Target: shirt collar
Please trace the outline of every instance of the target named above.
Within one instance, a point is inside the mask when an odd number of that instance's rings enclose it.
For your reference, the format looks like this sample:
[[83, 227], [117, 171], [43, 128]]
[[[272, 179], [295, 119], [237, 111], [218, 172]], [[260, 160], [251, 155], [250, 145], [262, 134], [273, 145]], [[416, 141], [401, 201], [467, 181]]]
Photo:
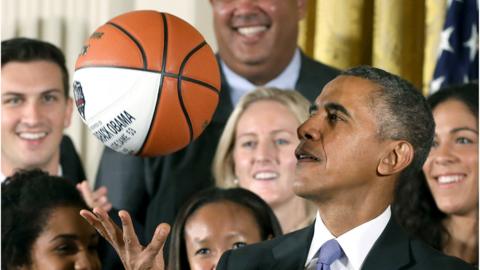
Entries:
[[0, 172], [0, 183], [3, 183], [6, 178], [6, 176], [2, 173], [4, 172]]
[[[342, 248], [346, 256], [339, 261], [348, 269], [360, 269], [367, 255], [385, 228], [391, 216], [390, 206], [388, 206], [382, 214], [371, 220], [358, 226], [343, 234], [336, 239]], [[320, 247], [327, 241], [335, 238], [328, 230], [317, 212], [314, 234], [307, 258], [306, 265], [313, 258]]]
[[[1, 171], [0, 172], [0, 183], [3, 183], [4, 182], [6, 178], [5, 174]], [[59, 176], [62, 176], [63, 174], [62, 166], [60, 165], [59, 164], [58, 173], [57, 175]]]
[[[294, 89], [299, 76], [301, 65], [301, 58], [300, 49], [297, 48], [292, 59], [286, 68], [276, 77], [263, 86], [270, 87], [274, 87], [282, 89]], [[240, 75], [236, 73], [227, 66], [220, 57], [220, 63], [227, 82], [230, 87], [231, 91], [231, 96], [232, 102], [235, 107], [239, 100], [242, 96], [258, 87]]]

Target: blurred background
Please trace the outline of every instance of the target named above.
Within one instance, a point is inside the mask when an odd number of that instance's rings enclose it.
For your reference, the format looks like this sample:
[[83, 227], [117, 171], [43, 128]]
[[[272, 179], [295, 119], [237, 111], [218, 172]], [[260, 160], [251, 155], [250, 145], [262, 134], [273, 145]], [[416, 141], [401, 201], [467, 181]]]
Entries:
[[[432, 84], [434, 70], [442, 49], [449, 37], [442, 33], [448, 9], [454, 0], [309, 0], [308, 16], [301, 22], [301, 32], [299, 38], [299, 46], [309, 55], [327, 64], [342, 69], [363, 64], [367, 64], [382, 68], [405, 78], [414, 84], [425, 94], [438, 85]], [[62, 48], [66, 55], [71, 74], [78, 54], [85, 40], [94, 30], [114, 16], [131, 10], [150, 9], [171, 13], [187, 21], [196, 27], [215, 51], [216, 45], [212, 24], [211, 8], [208, 0], [13, 0], [1, 0], [1, 40], [19, 36], [37, 38], [51, 42]], [[94, 180], [103, 145], [91, 134], [78, 115], [74, 113], [71, 126], [67, 130], [83, 160], [89, 181]], [[477, 67], [476, 75], [478, 80], [478, 0], [465, 0], [476, 4], [475, 26], [470, 26], [472, 36], [468, 45], [477, 52], [474, 56]]]

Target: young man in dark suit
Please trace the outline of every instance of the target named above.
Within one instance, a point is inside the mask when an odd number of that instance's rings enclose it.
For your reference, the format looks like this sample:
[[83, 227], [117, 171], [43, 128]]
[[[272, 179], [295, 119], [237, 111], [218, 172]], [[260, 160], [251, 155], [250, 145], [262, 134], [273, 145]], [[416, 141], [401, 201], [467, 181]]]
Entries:
[[[400, 176], [408, 176], [419, 172], [429, 152], [433, 141], [435, 124], [430, 109], [421, 93], [403, 79], [379, 69], [364, 66], [348, 70], [326, 85], [311, 108], [311, 117], [298, 128], [300, 143], [296, 150], [297, 164], [296, 178], [293, 185], [295, 193], [315, 203], [318, 209], [317, 217], [314, 224], [306, 228], [274, 239], [225, 252], [216, 266], [216, 270], [246, 270], [251, 269], [300, 270], [304, 269], [329, 270], [358, 269], [370, 270], [443, 269], [475, 269], [457, 258], [447, 256], [408, 235], [392, 217], [390, 206], [393, 200], [394, 188]], [[83, 210], [82, 215], [111, 243], [124, 258], [124, 264], [135, 266], [129, 269], [147, 269], [141, 267], [148, 266], [152, 269], [164, 269], [161, 249], [168, 233], [168, 225], [159, 224], [156, 233], [149, 246], [143, 249], [139, 245], [126, 212], [120, 212], [123, 224], [123, 232], [112, 224], [102, 209], [94, 209], [94, 214]]]
[[233, 0], [210, 0], [214, 18], [214, 27], [218, 43], [218, 57], [222, 79], [219, 105], [211, 122], [200, 137], [184, 149], [165, 157], [143, 158], [122, 155], [105, 148], [100, 164], [96, 182], [96, 186], [106, 186], [109, 191], [109, 198], [115, 208], [127, 210], [145, 225], [147, 239], [152, 235], [157, 224], [164, 222], [172, 223], [180, 206], [197, 191], [214, 185], [211, 169], [211, 163], [221, 134], [228, 118], [239, 98], [256, 87], [264, 85], [285, 89], [296, 89], [312, 102], [325, 84], [337, 75], [339, 71], [306, 57], [297, 46], [298, 22], [306, 13], [306, 0], [285, 0], [279, 1], [261, 0], [255, 1]]
[[69, 95], [69, 78], [64, 56], [60, 49], [49, 43], [39, 40], [24, 38], [16, 38], [7, 40], [1, 42], [2, 56], [1, 63], [2, 79], [1, 83], [2, 103], [2, 137], [1, 166], [2, 180], [19, 169], [39, 168], [48, 172], [53, 175], [61, 175], [75, 183], [79, 183], [85, 179], [85, 174], [79, 157], [70, 138], [62, 133], [70, 124], [72, 112], [72, 100]]

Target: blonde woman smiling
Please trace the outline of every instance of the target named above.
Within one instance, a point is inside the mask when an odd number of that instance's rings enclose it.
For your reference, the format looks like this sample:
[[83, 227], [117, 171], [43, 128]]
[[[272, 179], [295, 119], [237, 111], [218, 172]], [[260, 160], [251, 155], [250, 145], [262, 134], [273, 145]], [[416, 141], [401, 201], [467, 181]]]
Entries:
[[308, 118], [309, 103], [298, 91], [282, 90], [271, 88], [259, 88], [243, 97], [235, 108], [228, 121], [219, 142], [213, 164], [213, 172], [218, 186], [225, 187], [241, 187], [252, 191], [258, 195], [270, 205], [280, 222], [282, 230], [286, 233], [305, 227], [313, 221], [315, 213], [307, 201], [295, 195], [292, 188], [296, 166], [296, 160], [294, 152], [299, 142], [297, 135], [297, 127]]

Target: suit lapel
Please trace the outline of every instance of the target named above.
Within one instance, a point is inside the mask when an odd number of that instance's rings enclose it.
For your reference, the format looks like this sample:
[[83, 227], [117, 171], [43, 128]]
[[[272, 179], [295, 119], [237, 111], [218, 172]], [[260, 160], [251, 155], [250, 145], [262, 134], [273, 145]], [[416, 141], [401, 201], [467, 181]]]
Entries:
[[312, 68], [313, 61], [307, 57], [301, 51], [301, 66], [298, 80], [295, 87], [301, 94], [309, 100], [313, 102], [321, 91], [323, 86], [318, 86], [318, 78], [315, 78], [315, 76], [322, 76], [322, 74], [312, 74], [314, 69], [316, 68]]
[[307, 256], [314, 230], [314, 225], [313, 225], [288, 235], [272, 249], [274, 261], [272, 265], [271, 269], [282, 270], [280, 269], [291, 270], [303, 270], [304, 266]]
[[301, 51], [301, 65], [299, 77], [295, 88], [310, 101], [313, 102], [320, 93], [325, 85], [339, 75], [340, 71], [321, 63], [314, 60], [308, 57]]
[[408, 236], [396, 222], [392, 216], [389, 222], [377, 241], [375, 243], [366, 258], [361, 269], [368, 270], [382, 270], [387, 269], [392, 270], [399, 269], [406, 265], [411, 261], [410, 254], [410, 241]]

